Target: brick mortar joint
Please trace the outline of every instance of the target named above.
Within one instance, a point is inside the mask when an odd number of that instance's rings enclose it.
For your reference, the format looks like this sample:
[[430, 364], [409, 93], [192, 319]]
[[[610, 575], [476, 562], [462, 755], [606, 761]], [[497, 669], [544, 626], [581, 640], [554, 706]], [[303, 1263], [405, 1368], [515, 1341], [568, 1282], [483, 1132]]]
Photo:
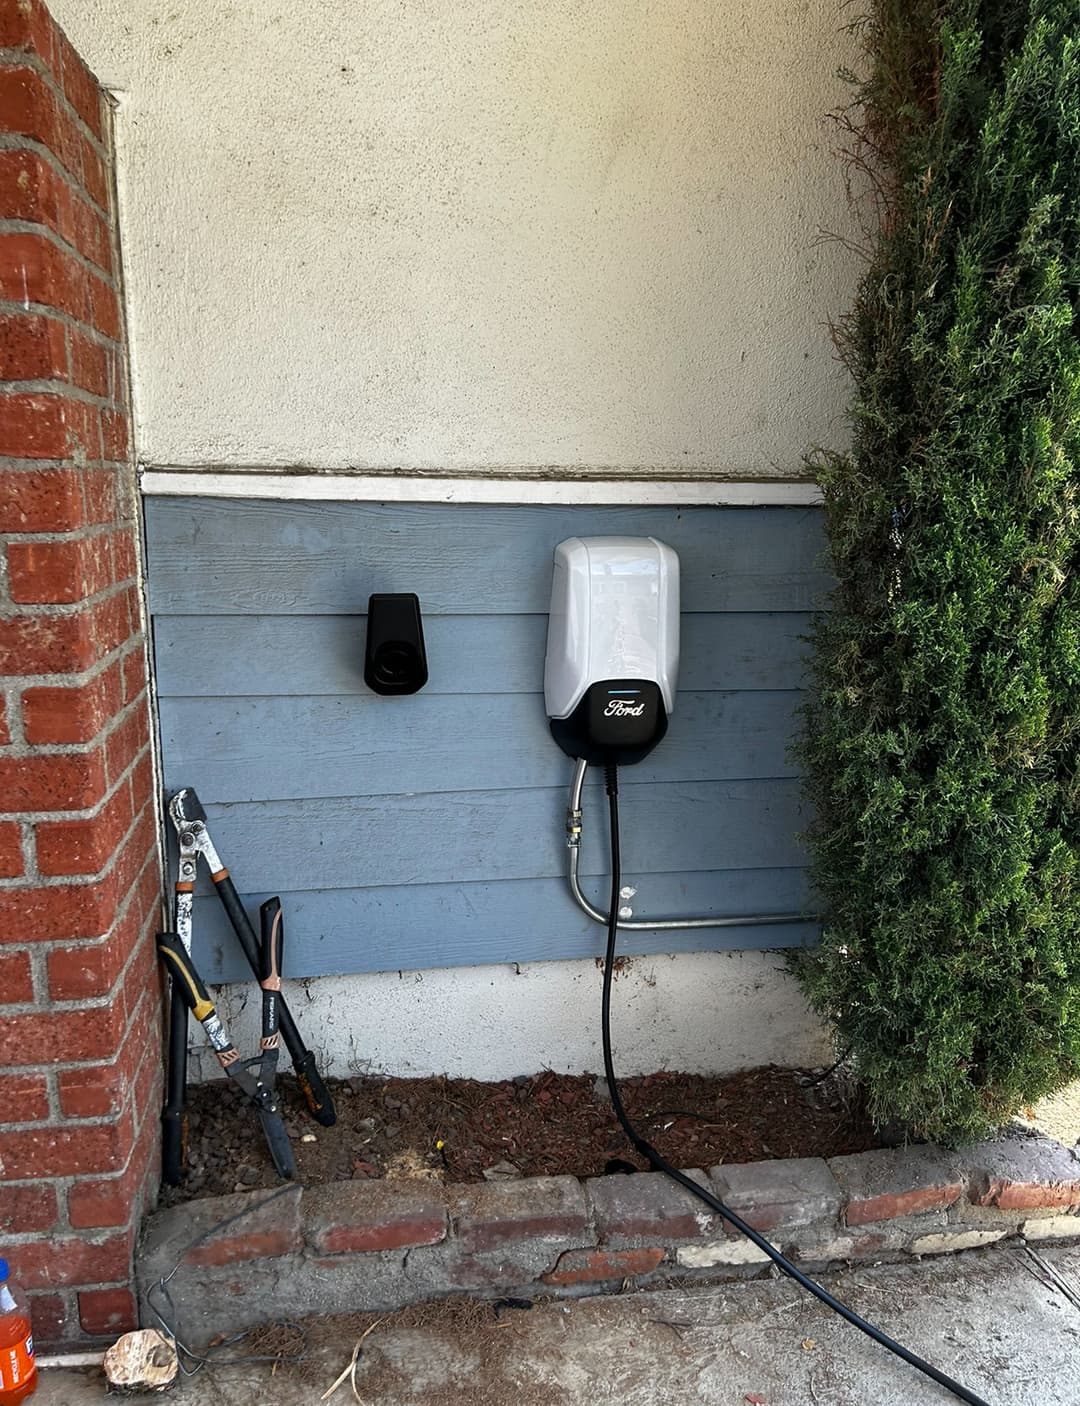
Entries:
[[[7, 380], [0, 385], [0, 405], [7, 397], [30, 396], [54, 396], [81, 403], [116, 414], [126, 414], [125, 410], [111, 397], [88, 390], [69, 377], [44, 377]], [[0, 234], [4, 233], [4, 222], [0, 220]]]
[[[134, 714], [135, 710], [145, 701], [145, 689], [142, 694], [131, 700], [110, 716], [97, 734], [87, 742], [57, 743], [25, 743], [25, 752], [15, 751], [13, 745], [4, 749], [2, 756], [31, 759], [58, 757], [93, 757]], [[77, 820], [92, 820], [107, 802], [115, 788], [111, 786], [103, 798], [91, 806], [74, 808], [60, 812], [31, 810], [16, 812], [2, 812], [6, 815], [16, 816], [34, 825], [59, 817]]]
[[[153, 911], [146, 919], [107, 992], [100, 995], [69, 998], [48, 997], [48, 1011], [42, 1012], [39, 1003], [23, 1003], [28, 1009], [15, 1011], [18, 1014], [65, 1014], [82, 1011], [109, 1011], [115, 1006], [122, 989], [128, 970], [139, 954], [139, 948], [151, 926], [151, 921], [157, 927], [157, 914]], [[133, 884], [131, 892], [126, 895], [108, 934], [101, 938], [89, 939], [59, 939], [50, 945], [50, 949], [64, 950], [73, 946], [93, 952], [112, 940], [116, 929], [126, 916], [127, 910], [134, 899], [137, 884]], [[57, 1064], [39, 1064], [31, 1066], [4, 1066], [0, 1072], [8, 1070], [33, 1073], [57, 1070]], [[130, 1018], [125, 1022], [124, 1032], [130, 1029], [142, 1004], [148, 993], [144, 991], [133, 1007]], [[78, 1123], [91, 1123], [93, 1119], [77, 1119]], [[147, 866], [145, 863], [139, 873], [140, 879]], [[104, 1059], [90, 1063], [104, 1065]]]
[[[868, 1225], [872, 1226], [879, 1223], [875, 1221], [848, 1223], [848, 1212], [852, 1204], [859, 1204], [862, 1200], [888, 1199], [917, 1195], [921, 1192], [934, 1189], [917, 1186], [911, 1186], [905, 1190], [883, 1193], [878, 1197], [861, 1198], [853, 1195], [838, 1181], [840, 1193], [840, 1205], [837, 1217], [841, 1230], [859, 1231]], [[940, 1203], [941, 1209], [947, 1210], [959, 1205], [971, 1205], [974, 1181], [979, 1174], [977, 1169], [971, 1169], [966, 1176], [958, 1176], [957, 1180], [961, 1188], [956, 1196]], [[892, 1149], [873, 1149], [873, 1151], [888, 1151]]]
[[[36, 50], [21, 50], [0, 46], [0, 68], [27, 68], [37, 72], [62, 105], [69, 119], [86, 138], [104, 164], [108, 165], [111, 155], [104, 141], [95, 134], [66, 96], [62, 86]], [[104, 89], [87, 66], [87, 71], [94, 80], [100, 100], [104, 95]], [[57, 24], [57, 31], [63, 32]]]
[[[0, 542], [6, 545], [28, 545], [79, 544], [113, 536], [118, 532], [127, 532], [132, 530], [131, 520], [122, 520], [117, 522], [91, 523], [68, 529], [28, 530], [24, 532], [14, 530], [0, 531]], [[114, 587], [130, 581], [134, 583], [135, 576], [111, 583]], [[16, 607], [26, 603], [11, 603]]]
[[[28, 872], [17, 878], [0, 882], [0, 897], [24, 893], [45, 894], [49, 891], [80, 889], [89, 892], [107, 882], [121, 848], [133, 838], [137, 821], [143, 817], [152, 799], [143, 803], [132, 826], [117, 845], [104, 868], [94, 875], [42, 875], [36, 871], [36, 866], [28, 866]], [[106, 931], [90, 936], [67, 937], [63, 936], [34, 938], [7, 943], [0, 941], [0, 953], [26, 951], [32, 956], [75, 945], [93, 950], [111, 936], [117, 923], [123, 916], [136, 883], [121, 898]], [[156, 839], [148, 844], [145, 858], [138, 872], [140, 880], [149, 861], [158, 855], [158, 847]], [[66, 812], [52, 813], [51, 819], [62, 822], [72, 818]], [[9, 1011], [28, 1003], [14, 1002], [4, 1008]], [[34, 822], [16, 820], [12, 823], [27, 824], [33, 834]], [[135, 760], [136, 765], [148, 749], [144, 749]], [[3, 824], [11, 817], [3, 817]]]
[[[112, 599], [124, 592], [135, 588], [137, 579], [133, 576], [117, 582], [111, 582], [100, 590], [73, 602], [60, 603], [50, 602], [3, 602], [0, 606], [0, 621], [29, 618], [38, 619], [75, 619], [88, 614], [91, 609]], [[125, 520], [106, 525], [115, 529], [127, 525]], [[82, 529], [74, 529], [76, 538]]]
[[[104, 809], [151, 748], [149, 741], [139, 748], [128, 765], [100, 801], [91, 807], [48, 811], [0, 812], [0, 821], [18, 823], [35, 827], [56, 823], [91, 823], [100, 818]], [[30, 874], [5, 881], [1, 887], [9, 890], [24, 887], [40, 888], [69, 886], [73, 884], [87, 886], [101, 882], [106, 876], [115, 857], [115, 853], [101, 869], [90, 874], [66, 875], [50, 875]], [[6, 756], [22, 760], [47, 759], [52, 756], [85, 756], [94, 754], [76, 751], [70, 753], [62, 749], [55, 752], [32, 751], [25, 754], [7, 752]], [[147, 795], [135, 815], [141, 816], [152, 797]], [[125, 832], [124, 839], [130, 837], [130, 828]], [[122, 847], [122, 839], [116, 849]]]
[[[156, 844], [148, 852], [135, 880], [119, 905], [108, 932], [103, 937], [91, 939], [60, 938], [37, 944], [30, 951], [31, 958], [39, 958], [41, 966], [40, 986], [44, 995], [29, 1002], [12, 1003], [4, 1007], [4, 1018], [49, 1014], [64, 1015], [80, 1012], [107, 1011], [115, 1006], [128, 970], [151, 929], [156, 931], [160, 924], [160, 912], [156, 905], [145, 919], [139, 935], [108, 991], [100, 995], [61, 999], [49, 994], [47, 959], [50, 952], [84, 944], [93, 952], [112, 938], [119, 924], [124, 921], [146, 870], [157, 863]], [[13, 1072], [32, 1074], [110, 1064], [115, 1061], [115, 1056], [108, 1060], [98, 1059], [0, 1066], [0, 1073]], [[148, 987], [140, 996], [125, 1027], [130, 1028], [141, 1005], [153, 995]], [[38, 984], [38, 974], [35, 970], [35, 989]]]
[[[30, 317], [58, 322], [69, 331], [76, 331], [105, 350], [115, 352], [126, 358], [126, 342], [122, 339], [114, 339], [92, 325], [81, 320], [64, 309], [30, 300], [29, 304], [22, 300], [13, 300], [0, 297], [0, 315], [9, 316]], [[55, 465], [67, 461], [22, 459], [18, 456], [4, 456], [5, 464], [9, 461], [17, 465]], [[130, 413], [126, 395], [124, 401], [117, 403], [117, 408]]]
[[[52, 224], [47, 219], [29, 218], [11, 215], [0, 215], [0, 232], [9, 233], [46, 234], [63, 249], [113, 287], [115, 292], [115, 280], [112, 272], [84, 253]], [[93, 201], [88, 191], [78, 184], [70, 186], [74, 193], [89, 209], [99, 223], [105, 236], [109, 233], [110, 220]], [[109, 246], [110, 257], [112, 252], [110, 241]]]
[[[9, 699], [21, 697], [21, 693], [38, 688], [85, 688], [91, 685], [114, 664], [122, 661], [132, 649], [145, 642], [145, 631], [141, 629], [128, 637], [106, 655], [84, 670], [70, 672], [55, 672], [39, 674], [8, 674], [4, 676], [2, 686]], [[107, 530], [115, 530], [120, 524], [107, 525]], [[3, 468], [3, 461], [0, 461], [0, 472]]]
[[[91, 742], [67, 744], [29, 744], [33, 749], [30, 755], [37, 757], [92, 756], [106, 746], [118, 731], [136, 717], [139, 710], [145, 707], [149, 713], [147, 696], [145, 690], [113, 714]], [[99, 801], [92, 806], [60, 812], [16, 812], [25, 820], [36, 826], [53, 820], [92, 821], [98, 818], [123, 784], [131, 778], [142, 756], [152, 743], [148, 740], [140, 746]]]
[[[110, 1070], [118, 1064], [122, 1051], [118, 1049], [108, 1057], [96, 1057], [79, 1060], [59, 1060], [47, 1063], [40, 1062], [26, 1065], [0, 1065], [0, 1077], [8, 1074], [33, 1076], [91, 1071], [100, 1068]], [[140, 944], [152, 927], [156, 930], [159, 915], [155, 911], [150, 914], [145, 922], [140, 941], [133, 944], [132, 953], [109, 993], [105, 997], [81, 998], [64, 1002], [54, 1002], [60, 1015], [81, 1011], [108, 1010], [115, 1002], [116, 987], [121, 982], [132, 957], [137, 955]], [[141, 993], [124, 1028], [125, 1036], [135, 1024], [142, 1007], [146, 1002], [155, 1003], [155, 992], [148, 986]], [[41, 1004], [36, 1002], [5, 1008], [4, 1018], [25, 1014], [41, 1014]], [[72, 1120], [72, 1125], [90, 1120]], [[0, 1120], [0, 1128], [7, 1126]], [[63, 1122], [69, 1121], [61, 1115]]]
[[[129, 1237], [131, 1244], [132, 1259], [137, 1254], [140, 1237], [140, 1220], [132, 1213], [125, 1222], [114, 1226], [76, 1228], [69, 1225], [59, 1225], [43, 1231], [5, 1233], [5, 1243], [25, 1245], [46, 1244], [55, 1241], [61, 1236], [67, 1240], [79, 1240], [97, 1247], [120, 1237]], [[64, 1289], [105, 1287], [119, 1281], [105, 1281], [104, 1286], [88, 1282], [81, 1285], [62, 1285]], [[47, 1185], [54, 1185], [61, 1179], [44, 1179]], [[9, 1183], [0, 1183], [1, 1187]]]
[[[74, 947], [94, 953], [111, 939], [120, 925], [125, 922], [148, 870], [156, 863], [157, 850], [156, 841], [149, 845], [141, 864], [128, 890], [118, 899], [112, 920], [107, 931], [92, 938], [55, 937], [29, 942], [22, 946], [17, 943], [0, 944], [0, 954], [9, 951], [28, 951], [31, 956], [40, 955], [46, 957], [53, 952], [66, 950]], [[84, 997], [64, 1002], [51, 998], [52, 1003], [62, 1008], [74, 1008], [83, 1004]], [[36, 1003], [11, 1003], [5, 1010], [11, 1013], [21, 1013], [24, 1006], [33, 1011]], [[142, 931], [148, 930], [152, 921], [157, 921], [158, 910], [156, 904], [144, 920]], [[36, 884], [37, 888], [59, 886], [55, 884]], [[144, 804], [140, 817], [147, 808]]]
[[[99, 732], [89, 742], [65, 743], [28, 743], [26, 754], [5, 751], [4, 756], [30, 760], [57, 758], [92, 758], [105, 747], [117, 732], [135, 716], [135, 710], [146, 702], [145, 688], [143, 693], [122, 706], [119, 711], [111, 714]], [[134, 756], [99, 799], [91, 805], [61, 810], [31, 810], [1, 813], [7, 816], [18, 817], [22, 822], [36, 825], [56, 820], [91, 821], [97, 818], [104, 807], [108, 805], [118, 787], [129, 776], [136, 759]], [[141, 754], [149, 744], [145, 742], [137, 751]]]
[[[104, 283], [114, 296], [120, 297], [114, 275], [96, 263], [50, 225], [44, 222], [0, 216], [0, 235], [25, 235], [43, 239], [87, 273]], [[96, 206], [84, 187], [76, 188], [89, 206], [101, 217], [100, 207]], [[25, 301], [22, 305], [24, 312], [29, 310]], [[28, 300], [31, 308], [35, 306], [34, 300]]]

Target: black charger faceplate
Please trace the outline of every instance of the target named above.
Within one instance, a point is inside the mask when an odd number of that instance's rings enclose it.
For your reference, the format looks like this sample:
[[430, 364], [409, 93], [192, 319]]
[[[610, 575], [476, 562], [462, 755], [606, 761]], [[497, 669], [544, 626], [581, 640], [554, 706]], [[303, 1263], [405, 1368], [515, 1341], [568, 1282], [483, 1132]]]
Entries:
[[550, 718], [551, 733], [561, 749], [570, 756], [593, 765], [628, 765], [643, 760], [667, 733], [668, 721], [661, 691], [656, 681], [635, 679], [610, 679], [596, 682], [589, 687], [572, 713], [565, 719]]
[[376, 593], [369, 596], [364, 669], [364, 681], [373, 692], [383, 695], [405, 695], [415, 693], [428, 682], [428, 670], [419, 597], [412, 593]]

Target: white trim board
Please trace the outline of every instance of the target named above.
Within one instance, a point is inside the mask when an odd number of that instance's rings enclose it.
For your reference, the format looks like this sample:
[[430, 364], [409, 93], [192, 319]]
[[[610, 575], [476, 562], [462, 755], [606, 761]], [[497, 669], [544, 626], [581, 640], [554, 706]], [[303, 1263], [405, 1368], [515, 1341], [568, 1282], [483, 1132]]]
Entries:
[[428, 475], [202, 471], [178, 468], [153, 467], [140, 472], [141, 491], [148, 496], [216, 497], [303, 501], [550, 505], [587, 506], [611, 505], [640, 506], [816, 506], [822, 502], [821, 488], [811, 481], [693, 479], [689, 480], [649, 479], [458, 477]]

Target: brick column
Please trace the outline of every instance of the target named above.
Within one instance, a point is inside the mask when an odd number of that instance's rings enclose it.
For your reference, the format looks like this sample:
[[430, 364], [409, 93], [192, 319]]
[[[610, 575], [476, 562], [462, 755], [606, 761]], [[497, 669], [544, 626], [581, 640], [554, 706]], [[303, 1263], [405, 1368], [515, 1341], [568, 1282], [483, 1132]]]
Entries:
[[0, 0], [0, 548], [0, 1186], [0, 1243], [34, 1300], [34, 1331], [40, 1344], [59, 1345], [115, 1336], [136, 1321], [130, 1271], [134, 1236], [155, 1187], [161, 1070], [161, 997], [152, 941], [160, 895], [146, 650], [141, 611], [137, 503], [129, 446], [126, 367], [113, 191], [110, 110], [98, 85], [39, 0]]

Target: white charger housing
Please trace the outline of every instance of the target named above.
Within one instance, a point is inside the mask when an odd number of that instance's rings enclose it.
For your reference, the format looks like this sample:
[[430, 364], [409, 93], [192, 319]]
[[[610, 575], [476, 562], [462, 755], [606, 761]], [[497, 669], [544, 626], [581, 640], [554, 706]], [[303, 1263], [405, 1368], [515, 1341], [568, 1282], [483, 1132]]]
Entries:
[[638, 761], [662, 738], [674, 706], [679, 658], [679, 561], [674, 549], [652, 537], [610, 537], [571, 538], [556, 546], [545, 667], [545, 704], [557, 742], [571, 755], [595, 762]]

